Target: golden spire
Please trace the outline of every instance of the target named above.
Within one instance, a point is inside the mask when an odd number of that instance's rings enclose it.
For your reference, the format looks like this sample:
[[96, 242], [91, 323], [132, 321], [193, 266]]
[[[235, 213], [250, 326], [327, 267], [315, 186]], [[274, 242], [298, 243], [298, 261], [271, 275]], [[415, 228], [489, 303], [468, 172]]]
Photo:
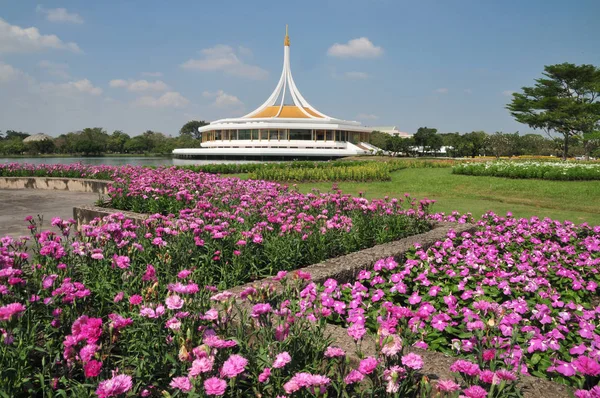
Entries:
[[288, 34], [288, 26], [286, 23], [286, 33], [284, 41], [284, 46], [290, 46], [290, 40]]

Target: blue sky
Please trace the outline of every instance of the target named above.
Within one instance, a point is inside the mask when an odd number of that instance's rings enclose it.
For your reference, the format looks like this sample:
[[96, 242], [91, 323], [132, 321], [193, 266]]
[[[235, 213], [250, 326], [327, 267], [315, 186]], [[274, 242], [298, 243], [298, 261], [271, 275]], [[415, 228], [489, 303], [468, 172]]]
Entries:
[[396, 125], [400, 130], [413, 133], [421, 126], [436, 127], [440, 132], [497, 131], [531, 131], [513, 120], [503, 106], [510, 100], [510, 93], [540, 77], [544, 65], [564, 62], [600, 64], [600, 43], [596, 22], [600, 12], [598, 0], [505, 0], [407, 1], [395, 0], [215, 1], [26, 1], [0, 0], [0, 130], [13, 129], [54, 135], [93, 126], [123, 130], [133, 136], [149, 129], [175, 135], [182, 124], [191, 119], [215, 120], [219, 118], [239, 116], [259, 106], [275, 88], [281, 69], [285, 23], [290, 25], [292, 71], [298, 88], [314, 107], [331, 116], [360, 121], [366, 125]]

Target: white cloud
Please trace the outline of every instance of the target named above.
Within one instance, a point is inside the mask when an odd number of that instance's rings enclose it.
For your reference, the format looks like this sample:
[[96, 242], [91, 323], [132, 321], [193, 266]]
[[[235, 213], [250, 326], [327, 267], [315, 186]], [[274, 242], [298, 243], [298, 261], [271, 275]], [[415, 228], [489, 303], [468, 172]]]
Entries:
[[328, 55], [336, 57], [345, 58], [355, 57], [356, 58], [372, 58], [380, 56], [383, 54], [383, 48], [376, 46], [366, 37], [360, 37], [362, 38], [353, 39], [344, 44], [334, 43], [328, 50]]
[[244, 52], [239, 50], [237, 55], [232, 47], [225, 45], [217, 45], [214, 47], [201, 50], [202, 57], [199, 59], [190, 59], [180, 66], [185, 69], [204, 71], [222, 71], [228, 75], [252, 79], [265, 79], [268, 75], [267, 71], [257, 66], [247, 64], [241, 60], [238, 55]]
[[502, 95], [507, 96], [512, 96], [513, 93], [515, 93], [515, 91], [509, 90], [504, 90], [502, 93]]
[[76, 13], [70, 13], [64, 8], [46, 9], [42, 6], [38, 5], [35, 11], [46, 15], [46, 19], [51, 22], [61, 22], [80, 24], [85, 23], [82, 17]]
[[43, 60], [39, 62], [38, 66], [43, 69], [49, 74], [66, 80], [70, 78], [70, 74], [68, 72], [69, 67], [68, 64], [62, 63], [57, 63], [46, 60]]
[[142, 76], [153, 77], [159, 77], [163, 76], [163, 73], [159, 72], [142, 72], [141, 74]]
[[368, 73], [362, 72], [353, 71], [349, 72], [345, 72], [344, 75], [345, 78], [355, 80], [362, 80], [367, 79], [370, 77]]
[[90, 80], [86, 79], [81, 79], [81, 80], [58, 84], [54, 83], [42, 83], [40, 86], [43, 91], [52, 94], [65, 96], [69, 96], [77, 94], [87, 94], [95, 96], [102, 94], [103, 90], [100, 88], [93, 85]]
[[66, 43], [55, 35], [42, 35], [37, 28], [33, 27], [25, 28], [10, 24], [0, 17], [0, 53], [24, 53], [37, 52], [49, 49], [55, 49], [68, 50], [73, 52], [80, 53], [81, 51], [77, 44], [72, 42]]
[[19, 79], [25, 75], [21, 70], [17, 69], [10, 65], [0, 61], [0, 83], [5, 83], [15, 81]]
[[472, 89], [466, 88], [468, 89], [464, 89], [464, 93], [468, 94], [472, 94], [473, 90], [472, 92]]
[[443, 94], [447, 94], [449, 90], [447, 89], [449, 88], [439, 88], [435, 90], [436, 93]]
[[379, 118], [377, 115], [371, 114], [361, 113], [357, 115], [357, 118], [360, 120], [375, 120]]
[[161, 80], [157, 80], [152, 82], [145, 80], [131, 80], [116, 79], [109, 82], [110, 87], [117, 88], [125, 88], [129, 91], [133, 92], [150, 91], [165, 91], [169, 89], [169, 86]]
[[221, 108], [227, 108], [243, 106], [242, 101], [238, 97], [226, 93], [222, 90], [218, 90], [217, 92], [204, 91], [202, 95], [206, 98], [214, 98], [215, 100], [213, 103], [214, 106]]
[[240, 55], [247, 56], [253, 56], [253, 53], [251, 49], [243, 46], [238, 46], [238, 51]]
[[171, 91], [167, 92], [159, 97], [145, 96], [139, 98], [134, 101], [133, 105], [140, 107], [163, 108], [179, 108], [187, 106], [189, 100], [183, 96], [178, 92]]

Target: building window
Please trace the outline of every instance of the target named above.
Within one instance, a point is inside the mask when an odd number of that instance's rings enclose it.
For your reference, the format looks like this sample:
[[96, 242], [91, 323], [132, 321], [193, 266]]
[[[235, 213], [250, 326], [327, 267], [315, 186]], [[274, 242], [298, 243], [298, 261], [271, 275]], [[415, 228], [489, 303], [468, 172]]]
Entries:
[[290, 140], [311, 140], [311, 130], [307, 130], [293, 129], [294, 130], [290, 130]]
[[238, 130], [238, 139], [241, 140], [249, 140], [251, 139], [250, 130]]

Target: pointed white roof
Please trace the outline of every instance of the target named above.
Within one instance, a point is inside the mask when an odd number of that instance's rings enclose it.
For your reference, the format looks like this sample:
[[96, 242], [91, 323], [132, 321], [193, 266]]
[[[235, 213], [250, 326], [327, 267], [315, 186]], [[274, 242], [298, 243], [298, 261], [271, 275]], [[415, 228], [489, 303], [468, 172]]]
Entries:
[[[298, 124], [297, 128], [332, 128], [337, 129], [350, 128], [357, 131], [371, 131], [371, 129], [362, 127], [360, 122], [342, 120], [328, 116], [314, 108], [302, 95], [296, 85], [292, 76], [290, 62], [290, 41], [286, 25], [286, 33], [284, 41], [284, 56], [283, 69], [279, 81], [271, 95], [263, 104], [253, 111], [239, 118], [231, 118], [218, 120], [198, 129], [201, 132], [224, 128], [242, 128], [238, 126], [234, 127], [231, 125], [250, 124], [247, 128], [279, 128], [283, 125], [289, 129], [289, 123]], [[287, 94], [294, 104], [284, 104]]]

